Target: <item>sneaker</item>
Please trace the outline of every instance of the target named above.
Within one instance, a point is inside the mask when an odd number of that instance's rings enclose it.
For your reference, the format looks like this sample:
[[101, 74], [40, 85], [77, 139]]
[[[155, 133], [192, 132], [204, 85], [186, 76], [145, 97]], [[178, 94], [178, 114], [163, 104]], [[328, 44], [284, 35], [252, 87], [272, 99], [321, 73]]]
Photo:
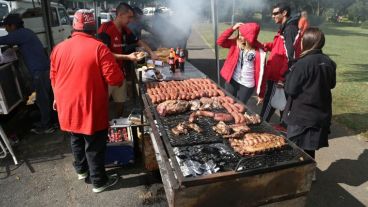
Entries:
[[108, 176], [108, 180], [105, 185], [97, 188], [95, 187], [93, 187], [92, 191], [95, 193], [99, 193], [114, 185], [118, 182], [119, 178], [119, 177], [115, 175], [110, 175], [112, 176]]
[[88, 177], [88, 171], [80, 174], [77, 174], [78, 178], [78, 180], [82, 180]]
[[39, 135], [44, 134], [50, 134], [54, 132], [56, 130], [52, 127], [46, 129], [38, 128], [34, 128], [30, 130], [32, 132]]

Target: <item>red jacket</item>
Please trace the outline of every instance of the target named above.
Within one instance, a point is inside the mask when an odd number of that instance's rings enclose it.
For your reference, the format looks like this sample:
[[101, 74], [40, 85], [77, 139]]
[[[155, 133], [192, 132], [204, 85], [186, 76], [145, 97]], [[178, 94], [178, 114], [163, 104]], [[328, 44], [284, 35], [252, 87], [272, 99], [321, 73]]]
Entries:
[[[231, 81], [234, 72], [236, 68], [240, 52], [240, 50], [237, 45], [236, 39], [228, 39], [233, 34], [234, 30], [231, 28], [229, 28], [223, 32], [217, 40], [217, 44], [224, 48], [229, 48], [229, 52], [222, 68], [220, 72], [221, 78], [222, 76], [227, 83]], [[266, 84], [265, 73], [264, 67], [266, 54], [261, 47], [261, 45], [257, 42], [254, 46], [256, 50], [256, 55], [254, 63], [255, 65], [255, 80], [256, 92], [259, 97], [264, 97]], [[259, 35], [257, 34], [248, 34], [249, 35]]]
[[89, 135], [99, 131], [108, 128], [108, 89], [107, 84], [112, 85], [121, 85], [124, 77], [112, 54], [108, 48], [101, 42], [89, 35], [81, 32], [74, 32], [71, 38], [57, 45], [53, 50], [51, 56], [51, 62], [50, 77], [55, 97], [61, 130]]
[[280, 81], [285, 81], [285, 74], [288, 70], [289, 66], [290, 68], [294, 61], [300, 56], [301, 50], [301, 36], [299, 33], [297, 25], [297, 19], [292, 19], [290, 18], [282, 27], [279, 31], [274, 38], [273, 42], [263, 44], [266, 51], [271, 51], [268, 57], [266, 65], [267, 76], [267, 80]]

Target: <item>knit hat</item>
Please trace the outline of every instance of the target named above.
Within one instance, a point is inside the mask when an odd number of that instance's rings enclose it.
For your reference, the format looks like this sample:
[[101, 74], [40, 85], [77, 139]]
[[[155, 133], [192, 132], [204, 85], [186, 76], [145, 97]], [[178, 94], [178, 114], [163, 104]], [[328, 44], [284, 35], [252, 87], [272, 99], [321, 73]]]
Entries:
[[253, 47], [258, 47], [262, 44], [257, 41], [258, 36], [259, 32], [260, 32], [260, 28], [259, 24], [255, 23], [245, 23], [239, 27], [239, 31], [240, 33], [249, 44]]
[[96, 23], [93, 12], [89, 10], [84, 9], [80, 9], [75, 12], [73, 20], [73, 28], [74, 30], [85, 31], [89, 31], [96, 30]]

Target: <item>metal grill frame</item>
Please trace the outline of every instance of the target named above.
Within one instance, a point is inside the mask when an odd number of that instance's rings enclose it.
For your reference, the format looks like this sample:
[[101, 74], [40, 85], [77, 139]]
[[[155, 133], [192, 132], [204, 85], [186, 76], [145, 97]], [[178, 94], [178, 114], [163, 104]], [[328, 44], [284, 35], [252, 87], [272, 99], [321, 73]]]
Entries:
[[[146, 92], [147, 92], [145, 85], [141, 88], [142, 92], [142, 97], [143, 101], [146, 106], [146, 112], [148, 117], [152, 117], [152, 120], [156, 120], [156, 124], [151, 123], [151, 127], [156, 129], [153, 130], [155, 136], [162, 140], [172, 168], [177, 178], [179, 186], [194, 186], [216, 182], [230, 180], [247, 176], [252, 176], [256, 175], [275, 171], [314, 163], [314, 160], [307, 155], [299, 148], [295, 144], [290, 141], [286, 139], [287, 144], [294, 149], [300, 152], [304, 160], [294, 163], [286, 163], [279, 165], [260, 168], [244, 171], [234, 171], [219, 172], [214, 174], [206, 175], [195, 177], [184, 177], [181, 171], [180, 166], [175, 157], [176, 156], [174, 152], [168, 136], [164, 128], [162, 123], [161, 118], [156, 109], [156, 105], [151, 102], [151, 100]], [[260, 124], [255, 126], [255, 128], [264, 127], [266, 128], [266, 131], [272, 133], [276, 135], [282, 135], [276, 131], [270, 126], [263, 122]], [[238, 100], [226, 91], [222, 89], [226, 95], [231, 97], [235, 100]], [[247, 114], [255, 114], [248, 109], [247, 110]], [[239, 161], [240, 163], [243, 159]], [[253, 128], [251, 125], [251, 129]]]

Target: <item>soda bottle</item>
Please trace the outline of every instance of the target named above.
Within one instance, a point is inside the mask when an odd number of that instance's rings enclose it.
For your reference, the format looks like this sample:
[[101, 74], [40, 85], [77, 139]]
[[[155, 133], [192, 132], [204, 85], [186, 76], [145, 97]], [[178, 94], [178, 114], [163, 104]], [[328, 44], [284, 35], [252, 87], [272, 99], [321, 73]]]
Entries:
[[168, 62], [169, 63], [171, 72], [174, 73], [175, 71], [175, 53], [171, 52], [170, 51]]
[[179, 61], [180, 53], [180, 49], [181, 48], [177, 47], [175, 53], [175, 65], [177, 70], [179, 67]]
[[184, 72], [185, 56], [185, 53], [183, 49], [180, 50], [179, 58], [178, 63], [179, 61], [179, 67], [181, 72]]

